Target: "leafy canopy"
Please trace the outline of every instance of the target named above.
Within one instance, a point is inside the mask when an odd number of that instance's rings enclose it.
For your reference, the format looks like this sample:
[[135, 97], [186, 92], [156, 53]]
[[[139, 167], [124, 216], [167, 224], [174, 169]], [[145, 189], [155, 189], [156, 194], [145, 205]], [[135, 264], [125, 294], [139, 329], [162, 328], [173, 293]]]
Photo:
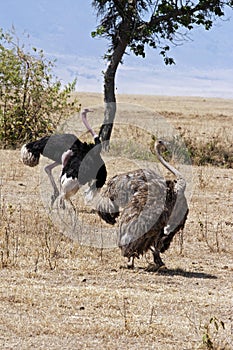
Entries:
[[187, 32], [191, 30], [196, 26], [203, 26], [207, 31], [211, 28], [214, 21], [217, 17], [222, 17], [226, 6], [233, 7], [233, 1], [210, 0], [189, 1], [191, 0], [159, 0], [155, 1], [149, 0], [93, 0], [92, 5], [96, 10], [100, 20], [97, 30], [92, 32], [92, 37], [99, 36], [107, 38], [110, 42], [109, 49], [105, 57], [110, 61], [113, 53], [117, 48], [119, 42], [123, 37], [127, 42], [127, 47], [137, 56], [145, 57], [145, 46], [159, 49], [160, 54], [162, 55], [166, 64], [170, 64], [175, 63], [173, 59], [167, 56], [171, 43], [176, 43], [176, 40], [181, 40]]
[[44, 56], [43, 51], [32, 48], [29, 54], [23, 45], [21, 47], [14, 31], [5, 33], [0, 28], [0, 145], [4, 147], [15, 147], [19, 144], [42, 136], [46, 134], [50, 134], [55, 130], [61, 119], [67, 117], [79, 108], [76, 100], [71, 100], [70, 97], [75, 88], [76, 80], [66, 86], [62, 89], [61, 82], [54, 77], [52, 73], [54, 62], [47, 60]]

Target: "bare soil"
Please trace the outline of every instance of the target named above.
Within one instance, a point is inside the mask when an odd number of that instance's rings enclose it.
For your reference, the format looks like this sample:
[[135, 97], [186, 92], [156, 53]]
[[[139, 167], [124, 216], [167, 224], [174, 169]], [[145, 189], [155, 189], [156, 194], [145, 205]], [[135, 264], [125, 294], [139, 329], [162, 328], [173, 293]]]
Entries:
[[[167, 268], [156, 273], [149, 273], [144, 270], [151, 258], [149, 253], [136, 262], [136, 269], [131, 271], [124, 268], [125, 262], [118, 248], [99, 248], [83, 245], [63, 234], [61, 219], [50, 215], [43, 205], [43, 196], [50, 196], [50, 187], [44, 187], [43, 167], [29, 168], [20, 162], [20, 151], [0, 150], [1, 161], [0, 166], [0, 349], [96, 349], [156, 349], [160, 350], [233, 349], [233, 170], [214, 167], [192, 167], [192, 192], [189, 198], [190, 211], [183, 236], [176, 236], [169, 250], [162, 256]], [[139, 105], [146, 110], [150, 109], [159, 113], [177, 130], [188, 129], [192, 137], [203, 139], [217, 133], [233, 141], [233, 100], [118, 95], [118, 102], [130, 105]], [[90, 235], [95, 236], [95, 227], [109, 228], [89, 208], [85, 208], [81, 198], [77, 193], [77, 206], [82, 223], [90, 225]], [[83, 107], [102, 105], [102, 95], [82, 93], [78, 96]], [[109, 177], [132, 165], [123, 158], [121, 164], [112, 158], [108, 162]]]

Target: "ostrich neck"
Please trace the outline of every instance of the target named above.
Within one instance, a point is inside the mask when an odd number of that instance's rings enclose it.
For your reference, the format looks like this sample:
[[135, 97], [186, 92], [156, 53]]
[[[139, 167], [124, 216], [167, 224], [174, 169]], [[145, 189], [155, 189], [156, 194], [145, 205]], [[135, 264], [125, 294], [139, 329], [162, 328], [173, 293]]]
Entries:
[[166, 162], [162, 156], [161, 156], [159, 147], [157, 146], [156, 148], [157, 156], [159, 160], [163, 165], [165, 167], [172, 173], [176, 176], [177, 182], [175, 186], [177, 193], [179, 193], [182, 197], [185, 190], [186, 186], [186, 181], [185, 179], [179, 171], [167, 162]]
[[163, 165], [165, 167], [172, 173], [176, 176], [177, 182], [175, 186], [177, 193], [178, 193], [182, 196], [184, 193], [186, 186], [186, 181], [182, 174], [175, 168], [167, 162], [164, 159], [161, 155], [160, 152], [160, 145], [158, 145], [157, 144], [156, 149], [157, 156], [159, 160]]
[[98, 137], [98, 136], [91, 127], [88, 122], [87, 119], [86, 113], [83, 112], [82, 115], [82, 120], [84, 124], [87, 129], [91, 134], [93, 137], [94, 138]]
[[169, 171], [175, 175], [177, 179], [183, 179], [183, 177], [181, 173], [175, 168], [167, 162], [166, 162], [162, 156], [161, 156], [159, 147], [156, 147], [157, 156], [159, 161], [161, 162], [163, 166], [167, 168]]

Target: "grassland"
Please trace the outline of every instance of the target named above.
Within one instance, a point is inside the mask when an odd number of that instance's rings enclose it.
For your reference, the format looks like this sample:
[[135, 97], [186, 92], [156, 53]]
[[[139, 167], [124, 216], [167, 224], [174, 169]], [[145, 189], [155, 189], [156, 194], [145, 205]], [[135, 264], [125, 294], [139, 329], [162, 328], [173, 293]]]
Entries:
[[[170, 350], [217, 349], [231, 350], [233, 346], [233, 170], [211, 166], [192, 166], [192, 188], [189, 195], [190, 212], [183, 236], [177, 236], [163, 257], [167, 269], [156, 273], [148, 273], [143, 270], [150, 259], [149, 254], [136, 261], [136, 269], [132, 271], [122, 268], [125, 262], [118, 248], [108, 248], [80, 245], [78, 241], [65, 235], [59, 218], [49, 216], [43, 205], [43, 196], [50, 196], [50, 188], [46, 183], [42, 167], [28, 168], [21, 163], [19, 151], [1, 150], [0, 172], [0, 349], [36, 349], [40, 350], [75, 349], [147, 349]], [[224, 141], [233, 142], [233, 100], [218, 99], [185, 98], [123, 95], [118, 97], [118, 101], [127, 110], [136, 105], [145, 111], [157, 111], [179, 133], [186, 132], [193, 139], [202, 142], [216, 135]], [[90, 235], [95, 236], [95, 227], [108, 228], [90, 209], [85, 210], [81, 198], [77, 197], [77, 205], [81, 222], [90, 224]], [[109, 176], [136, 165], [122, 158], [120, 163], [110, 156], [107, 163]], [[83, 106], [102, 106], [101, 94], [79, 94], [80, 101]], [[133, 140], [135, 135], [139, 135], [146, 147], [151, 142], [136, 130], [126, 129], [131, 135], [124, 135]], [[112, 139], [118, 139], [119, 128], [116, 124]], [[134, 123], [139, 123], [138, 115], [134, 114]], [[141, 153], [140, 162], [145, 156]]]

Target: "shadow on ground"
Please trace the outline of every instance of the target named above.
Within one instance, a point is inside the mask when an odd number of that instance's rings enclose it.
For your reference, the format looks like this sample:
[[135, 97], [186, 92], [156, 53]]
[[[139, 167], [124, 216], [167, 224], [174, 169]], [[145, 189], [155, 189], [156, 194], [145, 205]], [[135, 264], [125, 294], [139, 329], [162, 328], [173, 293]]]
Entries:
[[160, 269], [160, 270], [156, 272], [161, 275], [170, 276], [182, 276], [187, 278], [191, 278], [208, 279], [217, 279], [217, 276], [201, 272], [192, 272], [184, 270], [179, 268], [175, 269], [169, 269], [165, 268], [167, 269]]

